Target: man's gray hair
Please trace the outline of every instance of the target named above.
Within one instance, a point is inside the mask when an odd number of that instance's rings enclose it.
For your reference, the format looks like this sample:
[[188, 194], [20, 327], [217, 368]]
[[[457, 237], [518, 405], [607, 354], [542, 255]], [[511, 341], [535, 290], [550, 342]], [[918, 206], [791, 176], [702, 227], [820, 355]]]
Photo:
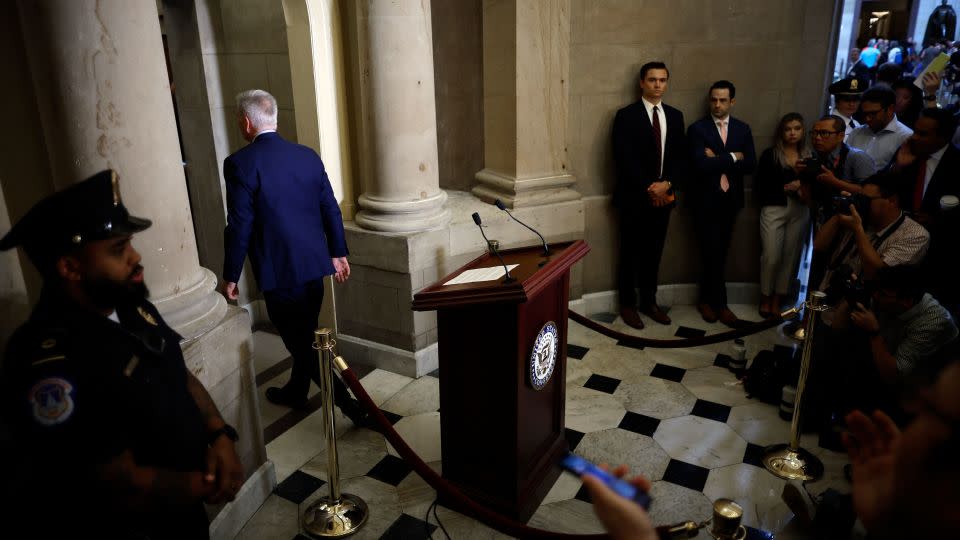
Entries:
[[277, 127], [277, 101], [271, 94], [263, 90], [257, 89], [253, 89], [239, 93], [236, 98], [238, 111], [245, 115], [251, 122], [253, 128], [257, 130], [272, 128]]

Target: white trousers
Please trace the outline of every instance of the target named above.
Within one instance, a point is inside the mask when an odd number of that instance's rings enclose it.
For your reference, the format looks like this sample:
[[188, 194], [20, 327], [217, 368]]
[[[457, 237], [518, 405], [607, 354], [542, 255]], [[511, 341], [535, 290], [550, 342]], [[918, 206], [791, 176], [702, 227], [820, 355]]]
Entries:
[[787, 197], [787, 206], [765, 206], [761, 208], [760, 215], [761, 257], [760, 288], [762, 295], [770, 296], [774, 294], [787, 295], [791, 281], [795, 276], [802, 247], [808, 231], [809, 213], [808, 207], [792, 197]]

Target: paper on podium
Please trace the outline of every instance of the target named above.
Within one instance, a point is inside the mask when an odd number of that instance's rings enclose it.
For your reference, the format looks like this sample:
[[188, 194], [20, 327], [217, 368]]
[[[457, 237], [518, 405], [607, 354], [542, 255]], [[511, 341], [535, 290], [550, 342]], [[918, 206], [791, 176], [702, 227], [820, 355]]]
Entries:
[[[443, 284], [444, 286], [460, 284], [464, 284], [489, 281], [504, 277], [504, 270], [502, 266], [489, 267], [466, 270], [458, 276]], [[513, 264], [506, 267], [510, 270], [514, 269], [519, 264]]]
[[923, 78], [926, 74], [931, 72], [940, 73], [946, 68], [950, 60], [951, 56], [942, 52], [938, 56], [931, 60], [929, 64], [924, 69], [914, 80], [914, 85], [922, 90], [924, 89], [923, 82]]

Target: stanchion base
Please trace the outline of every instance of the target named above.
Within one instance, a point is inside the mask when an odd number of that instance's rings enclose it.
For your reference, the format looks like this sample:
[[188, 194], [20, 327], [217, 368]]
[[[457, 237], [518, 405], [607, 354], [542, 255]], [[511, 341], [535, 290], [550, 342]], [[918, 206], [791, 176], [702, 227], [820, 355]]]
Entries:
[[823, 476], [824, 468], [822, 462], [810, 452], [802, 448], [791, 449], [789, 444], [770, 445], [765, 449], [762, 461], [766, 469], [777, 477], [788, 480], [817, 481]]
[[340, 502], [336, 504], [331, 503], [330, 499], [323, 497], [311, 504], [305, 511], [303, 517], [303, 525], [304, 531], [314, 538], [332, 538], [348, 536], [358, 531], [367, 521], [369, 514], [367, 505], [360, 497], [342, 492]]

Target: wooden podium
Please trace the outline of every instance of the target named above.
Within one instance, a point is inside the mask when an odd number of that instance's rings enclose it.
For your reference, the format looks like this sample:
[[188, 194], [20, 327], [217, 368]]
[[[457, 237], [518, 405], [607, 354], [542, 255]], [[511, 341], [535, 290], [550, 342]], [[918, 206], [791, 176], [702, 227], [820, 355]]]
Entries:
[[[467, 270], [499, 266], [499, 260], [488, 252], [414, 295], [413, 310], [437, 310], [439, 347], [442, 463], [442, 475], [476, 501], [509, 516], [525, 521], [533, 514], [560, 473], [558, 463], [567, 449], [564, 430], [569, 268], [590, 250], [583, 240], [551, 246], [548, 261], [541, 246], [515, 249], [500, 252], [507, 265], [518, 264], [510, 273], [517, 281], [504, 284], [502, 271], [496, 280], [468, 284], [442, 285]], [[538, 347], [536, 358], [537, 374], [531, 374], [531, 357], [536, 343]], [[552, 373], [546, 378], [549, 355], [556, 354]], [[551, 329], [548, 323], [555, 324], [555, 346]], [[538, 391], [533, 384], [544, 384]]]

